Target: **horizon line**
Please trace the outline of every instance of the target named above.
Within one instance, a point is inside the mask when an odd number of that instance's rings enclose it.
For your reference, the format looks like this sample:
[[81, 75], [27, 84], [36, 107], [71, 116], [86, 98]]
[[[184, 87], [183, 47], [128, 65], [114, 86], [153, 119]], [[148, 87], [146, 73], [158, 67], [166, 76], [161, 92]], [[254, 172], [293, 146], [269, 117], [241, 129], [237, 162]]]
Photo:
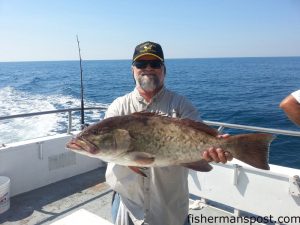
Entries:
[[[175, 58], [165, 58], [165, 60], [173, 60], [192, 59], [221, 59], [240, 58], [295, 58], [300, 57], [300, 55], [297, 55], [293, 56], [233, 56], [215, 57], [195, 57], [179, 58], [173, 57]], [[0, 61], [0, 63], [13, 63], [32, 62], [52, 62], [71, 61], [77, 61], [80, 59], [56, 59], [58, 60], [52, 59], [48, 59], [50, 60], [32, 60], [14, 61]], [[82, 59], [82, 61], [130, 61], [133, 59]]]

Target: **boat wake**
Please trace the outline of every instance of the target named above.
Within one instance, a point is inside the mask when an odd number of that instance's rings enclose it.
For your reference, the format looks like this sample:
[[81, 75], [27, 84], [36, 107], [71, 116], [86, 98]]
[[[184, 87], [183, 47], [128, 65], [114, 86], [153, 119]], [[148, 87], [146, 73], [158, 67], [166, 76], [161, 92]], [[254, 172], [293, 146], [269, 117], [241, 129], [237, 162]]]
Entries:
[[[68, 117], [67, 113], [59, 113], [57, 114], [51, 114], [36, 116], [3, 120], [0, 123], [0, 144], [5, 144], [19, 141], [28, 140], [34, 138], [52, 135], [59, 133], [67, 132]], [[46, 111], [60, 109], [80, 107], [80, 100], [71, 96], [57, 95], [52, 95], [32, 94], [20, 91], [12, 87], [0, 88], [0, 97], [1, 101], [0, 112], [0, 117], [5, 116], [28, 113]], [[86, 119], [89, 123], [98, 121], [103, 116], [97, 109], [92, 111], [86, 111], [85, 115]], [[73, 129], [80, 129], [80, 113], [75, 111], [72, 119]], [[85, 107], [106, 106], [103, 104], [85, 101]]]

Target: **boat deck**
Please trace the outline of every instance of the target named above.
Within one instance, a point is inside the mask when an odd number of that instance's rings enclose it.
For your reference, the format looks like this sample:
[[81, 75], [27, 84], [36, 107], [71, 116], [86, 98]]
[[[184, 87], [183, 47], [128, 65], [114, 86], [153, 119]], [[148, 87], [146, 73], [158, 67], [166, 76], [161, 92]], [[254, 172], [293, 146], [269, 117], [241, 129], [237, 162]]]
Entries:
[[[73, 214], [79, 210], [83, 209], [107, 220], [111, 221], [110, 207], [112, 194], [112, 191], [105, 182], [105, 168], [98, 168], [98, 169], [61, 181], [57, 182], [35, 190], [12, 197], [10, 201], [10, 209], [6, 212], [0, 215], [0, 224], [6, 225], [17, 224], [23, 225], [26, 224], [30, 225], [37, 224], [51, 224], [62, 219], [69, 215]], [[223, 210], [219, 210], [211, 206], [207, 206], [200, 210], [190, 210], [190, 213], [193, 217], [192, 224], [212, 224], [210, 220], [206, 222], [202, 220], [202, 223], [196, 219], [199, 219], [202, 214], [205, 218], [212, 217], [232, 216], [232, 214]], [[235, 223], [238, 224], [247, 224], [245, 223]]]
[[82, 208], [87, 210], [107, 220], [111, 221], [110, 212], [110, 208], [112, 191], [105, 182], [105, 168], [101, 168], [60, 181], [35, 190], [12, 197], [10, 201], [10, 209], [6, 212], [0, 215], [0, 224], [8, 225], [13, 224], [26, 224], [30, 225], [37, 224], [50, 224]]

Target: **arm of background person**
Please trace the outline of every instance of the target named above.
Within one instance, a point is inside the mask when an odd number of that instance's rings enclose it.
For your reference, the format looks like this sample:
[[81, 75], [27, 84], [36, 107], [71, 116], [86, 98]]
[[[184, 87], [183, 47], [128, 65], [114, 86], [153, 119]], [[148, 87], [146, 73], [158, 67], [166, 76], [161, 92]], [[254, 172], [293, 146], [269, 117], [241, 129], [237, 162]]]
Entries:
[[300, 105], [296, 99], [291, 95], [290, 95], [283, 99], [279, 106], [285, 113], [290, 120], [299, 126], [300, 126]]

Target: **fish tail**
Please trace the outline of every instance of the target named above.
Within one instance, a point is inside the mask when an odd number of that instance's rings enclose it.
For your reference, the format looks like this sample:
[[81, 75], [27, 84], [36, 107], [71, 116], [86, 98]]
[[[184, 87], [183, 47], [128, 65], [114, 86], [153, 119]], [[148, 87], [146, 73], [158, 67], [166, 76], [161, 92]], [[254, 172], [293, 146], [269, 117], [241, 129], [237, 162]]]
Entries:
[[250, 134], [235, 135], [228, 138], [227, 143], [235, 150], [232, 153], [235, 158], [257, 168], [266, 170], [270, 169], [268, 162], [269, 156], [269, 148], [270, 144], [275, 137], [274, 135], [265, 133], [254, 133]]

